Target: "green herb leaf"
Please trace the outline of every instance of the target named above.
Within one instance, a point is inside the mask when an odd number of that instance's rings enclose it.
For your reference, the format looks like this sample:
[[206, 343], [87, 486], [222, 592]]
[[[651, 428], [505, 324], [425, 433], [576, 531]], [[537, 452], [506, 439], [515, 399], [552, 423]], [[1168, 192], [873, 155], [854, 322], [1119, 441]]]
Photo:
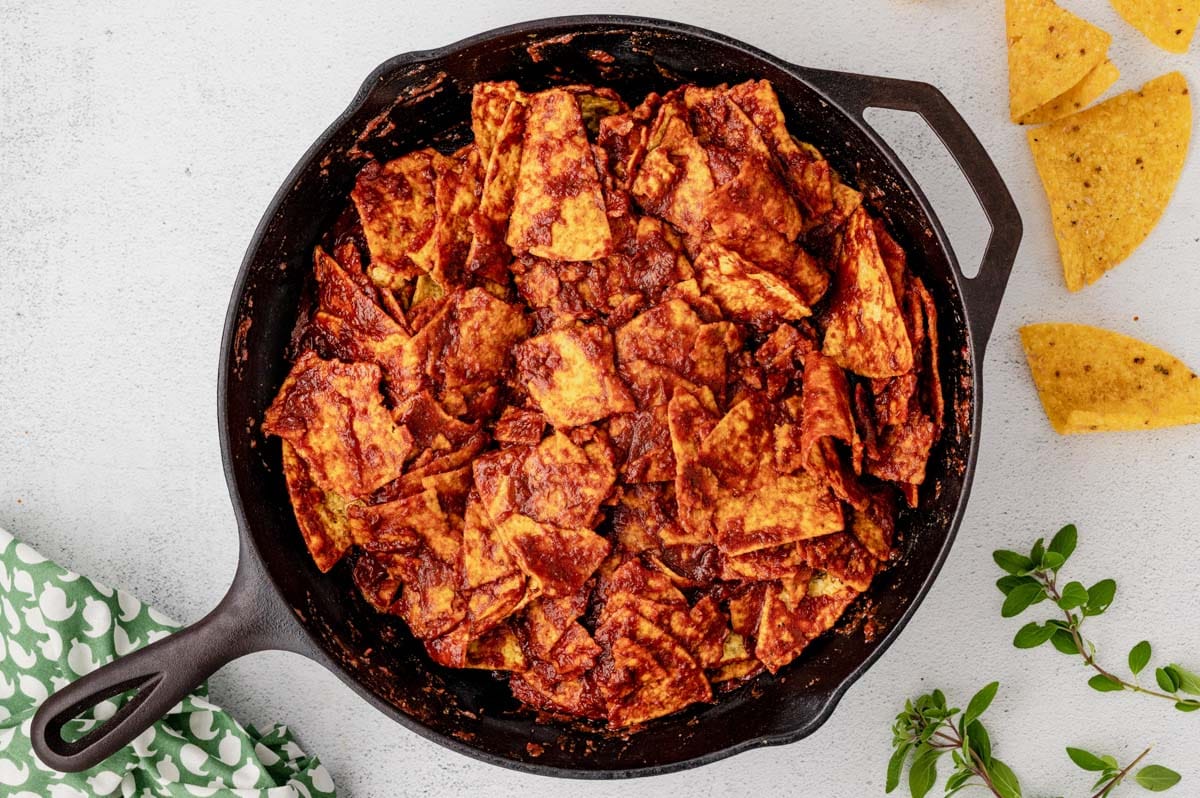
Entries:
[[1014, 588], [1006, 597], [1001, 610], [1002, 617], [1008, 618], [1016, 616], [1034, 604], [1046, 598], [1045, 590], [1039, 584], [1021, 584]]
[[1116, 582], [1111, 579], [1103, 579], [1088, 589], [1089, 598], [1084, 608], [1084, 615], [1091, 616], [1102, 614], [1110, 605], [1114, 598], [1116, 589]]
[[1170, 664], [1169, 668], [1179, 684], [1178, 690], [1187, 694], [1200, 696], [1200, 675], [1183, 668], [1176, 664]]
[[1137, 771], [1135, 778], [1139, 785], [1148, 790], [1155, 792], [1165, 791], [1179, 782], [1181, 778], [1178, 773], [1165, 767], [1153, 764], [1144, 767]]
[[1015, 575], [1024, 575], [1033, 569], [1034, 565], [1033, 561], [1029, 558], [1016, 552], [1005, 550], [998, 550], [993, 552], [993, 559], [999, 567], [1008, 573]]
[[1183, 712], [1192, 712], [1200, 710], [1200, 702], [1192, 700], [1176, 702], [1175, 707], [1176, 709]]
[[1047, 550], [1043, 555], [1041, 559], [1041, 566], [1045, 569], [1057, 572], [1061, 568], [1065, 561], [1061, 555]]
[[1164, 691], [1173, 693], [1179, 691], [1179, 683], [1175, 678], [1169, 666], [1165, 668], [1161, 667], [1156, 669], [1155, 674], [1156, 681], [1159, 687]]
[[1061, 529], [1054, 535], [1049, 546], [1049, 551], [1054, 552], [1062, 556], [1064, 561], [1069, 558], [1076, 548], [1077, 542], [1077, 527], [1073, 524], [1068, 524]]
[[909, 787], [912, 798], [923, 798], [933, 786], [937, 780], [936, 763], [939, 752], [934, 749], [926, 747], [919, 751], [912, 764], [909, 774]]
[[1132, 648], [1128, 657], [1129, 670], [1135, 675], [1139, 674], [1146, 666], [1150, 660], [1152, 652], [1151, 646], [1148, 641], [1141, 641]]
[[887, 778], [885, 790], [887, 793], [891, 793], [897, 788], [905, 760], [909, 752], [909, 745], [901, 745], [894, 752], [889, 761], [887, 771]]
[[1059, 607], [1065, 610], [1071, 610], [1085, 605], [1089, 599], [1089, 592], [1079, 581], [1071, 581], [1063, 589], [1061, 593], [1061, 597], [1058, 603]]
[[967, 727], [969, 749], [987, 766], [992, 762], [990, 735], [979, 720], [975, 720]]
[[1015, 636], [1013, 642], [1014, 646], [1021, 649], [1026, 649], [1038, 647], [1052, 638], [1056, 632], [1060, 631], [1050, 624], [1042, 625], [1035, 622], [1031, 622], [1022, 627]]
[[1021, 798], [1021, 790], [1018, 779], [1011, 769], [1005, 763], [998, 759], [993, 759], [988, 770], [993, 783], [1002, 798]]
[[1088, 751], [1079, 748], [1067, 747], [1066, 751], [1071, 760], [1078, 766], [1087, 771], [1093, 771], [1098, 772], [1106, 770], [1108, 766], [1102, 758]]
[[1124, 690], [1124, 686], [1118, 681], [1102, 674], [1098, 674], [1090, 679], [1088, 683], [1093, 689], [1102, 692], [1112, 692]]
[[1030, 555], [1030, 560], [1034, 563], [1035, 567], [1042, 564], [1045, 551], [1044, 538], [1039, 538], [1033, 546]]
[[969, 770], [959, 770], [950, 776], [947, 780], [945, 786], [945, 795], [949, 796], [960, 790], [967, 785], [969, 781], [975, 774]]
[[1026, 576], [1020, 576], [1009, 574], [997, 580], [996, 584], [998, 589], [1007, 596], [1016, 586], [1023, 584], [1038, 584], [1036, 580], [1032, 577]]
[[969, 727], [990, 705], [994, 699], [999, 686], [999, 682], [994, 681], [978, 691], [971, 699], [963, 715], [962, 722], [965, 727]]
[[1112, 775], [1115, 775], [1120, 769], [1118, 761], [1112, 755], [1102, 755], [1100, 758], [1107, 766]]
[[1080, 651], [1071, 633], [1059, 627], [1051, 638], [1051, 643], [1059, 652], [1070, 655], [1078, 655]]

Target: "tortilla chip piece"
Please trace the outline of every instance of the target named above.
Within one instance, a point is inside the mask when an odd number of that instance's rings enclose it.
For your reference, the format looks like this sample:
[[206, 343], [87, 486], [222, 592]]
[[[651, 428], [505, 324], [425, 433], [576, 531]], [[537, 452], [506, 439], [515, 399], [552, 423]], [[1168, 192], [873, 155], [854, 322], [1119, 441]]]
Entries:
[[795, 140], [787, 130], [785, 119], [777, 97], [768, 80], [752, 80], [731, 87], [727, 94], [746, 114], [760, 131], [770, 150], [782, 166], [792, 192], [803, 207], [809, 219], [821, 218], [833, 208], [831, 170], [828, 163], [815, 147]]
[[433, 233], [436, 220], [434, 159], [440, 155], [434, 150], [427, 148], [414, 151], [384, 164], [372, 161], [360, 171], [351, 196], [359, 215], [370, 254], [369, 275], [377, 285], [387, 288], [401, 288], [406, 281], [428, 271], [426, 255], [420, 254]]
[[1044, 105], [1080, 83], [1089, 72], [1105, 61], [1111, 38], [1109, 34], [1057, 5], [1051, 0], [1006, 0], [1006, 26], [1007, 30], [1011, 118], [1015, 123], [1028, 113]]
[[1169, 52], [1182, 54], [1188, 52], [1200, 15], [1200, 3], [1196, 0], [1111, 0], [1113, 6], [1128, 23], [1143, 33], [1152, 43]]
[[607, 256], [612, 250], [612, 239], [598, 175], [577, 100], [571, 93], [561, 89], [552, 89], [531, 95], [516, 189], [506, 240], [513, 251], [559, 261], [587, 261]]
[[1075, 291], [1093, 282], [1128, 257], [1152, 230], [1163, 213], [1180, 177], [1190, 141], [1192, 113], [1188, 85], [1182, 73], [1174, 72], [1150, 81], [1138, 91], [1126, 92], [1078, 114], [1027, 132], [1030, 144], [1051, 208], [1052, 217], [1068, 290]]
[[633, 412], [636, 408], [628, 390], [617, 376], [614, 364], [612, 339], [607, 329], [596, 325], [556, 330], [527, 340], [516, 347], [516, 358], [519, 380], [551, 424], [559, 428], [567, 428], [596, 421], [613, 414]]
[[1056, 432], [1063, 434], [1117, 430], [1149, 429], [1200, 422], [1200, 378], [1184, 363], [1157, 347], [1119, 333], [1084, 325], [1046, 323], [1021, 327], [1022, 342], [1045, 411]]
[[627, 112], [606, 116], [599, 121], [597, 143], [607, 154], [608, 165], [612, 173], [622, 187], [628, 188], [647, 150], [651, 123], [656, 115], [661, 98], [655, 93], [651, 93], [635, 108]]
[[471, 123], [474, 143], [478, 150], [484, 165], [488, 163], [497, 142], [501, 136], [501, 129], [509, 112], [509, 106], [515, 101], [524, 101], [525, 97], [514, 80], [501, 82], [478, 82], [472, 88]]
[[677, 392], [668, 403], [668, 419], [674, 460], [676, 465], [675, 484], [679, 521], [682, 527], [699, 541], [712, 542], [712, 502], [717, 492], [716, 478], [700, 461], [700, 448], [703, 441], [716, 425], [718, 421], [692, 393]]
[[500, 378], [506, 372], [512, 347], [530, 332], [531, 324], [520, 305], [509, 303], [497, 298], [483, 288], [473, 288], [455, 296], [452, 307], [451, 338], [443, 355], [433, 367], [446, 387], [459, 387], [491, 382]]
[[913, 351], [904, 320], [893, 292], [891, 280], [881, 256], [871, 219], [863, 208], [859, 207], [852, 213], [845, 226], [838, 249], [836, 286], [827, 315], [823, 352], [834, 359], [841, 367], [867, 377], [879, 378], [900, 375], [913, 367]]
[[1118, 79], [1120, 75], [1119, 69], [1110, 61], [1106, 60], [1088, 73], [1078, 84], [1044, 105], [1024, 115], [1018, 122], [1023, 125], [1044, 124], [1082, 110], [1104, 94]]
[[704, 148], [691, 129], [686, 106], [680, 92], [676, 91], [664, 98], [650, 131], [647, 151], [631, 185], [631, 193], [649, 214], [664, 219], [687, 233], [701, 233], [704, 223], [704, 200], [716, 187]]
[[523, 99], [519, 97], [508, 104], [489, 156], [483, 163], [484, 178], [478, 205], [471, 217], [470, 224], [472, 239], [466, 262], [466, 271], [502, 283], [507, 279], [508, 266], [512, 256], [506, 241], [520, 166], [526, 121], [526, 108]]
[[707, 243], [701, 250], [694, 263], [701, 288], [716, 301], [729, 319], [746, 322], [763, 331], [772, 330], [782, 322], [798, 320], [811, 315], [811, 310], [791, 286], [771, 272], [760, 269], [740, 255], [716, 243]]
[[349, 520], [346, 514], [346, 500], [335, 493], [322, 490], [311, 478], [308, 467], [298, 454], [293, 446], [285, 440], [282, 444], [282, 462], [290, 499], [298, 525], [310, 554], [320, 571], [327, 572], [338, 562], [353, 543]]
[[364, 496], [397, 477], [412, 446], [412, 437], [406, 428], [396, 425], [384, 407], [379, 393], [380, 369], [375, 364], [323, 361], [310, 349], [297, 360], [264, 418], [262, 429], [267, 434], [278, 436], [291, 444], [307, 464], [313, 480], [321, 488], [347, 498]]
[[320, 247], [314, 249], [314, 270], [318, 285], [318, 310], [313, 319], [313, 325], [332, 355], [347, 362], [373, 362], [379, 364], [389, 378], [397, 370], [408, 335], [402, 326], [378, 305], [373, 297], [333, 258]]
[[468, 147], [451, 157], [438, 155], [434, 158], [435, 184], [435, 227], [421, 254], [429, 270], [429, 275], [443, 290], [462, 284], [462, 271], [472, 240], [470, 221], [477, 207], [481, 189], [482, 169], [477, 148]]
[[512, 556], [546, 596], [551, 598], [572, 595], [577, 592], [600, 565], [611, 549], [609, 542], [589, 529], [566, 529], [540, 523], [524, 515], [515, 512], [496, 524], [497, 532]]
[[770, 449], [747, 491], [733, 495], [723, 494], [721, 503], [716, 508], [716, 534], [718, 547], [727, 554], [737, 555], [836, 532], [844, 527], [842, 506], [826, 487], [804, 470], [792, 475], [781, 475], [774, 468]]
[[510, 405], [505, 407], [500, 417], [496, 422], [493, 434], [494, 439], [500, 443], [535, 445], [541, 441], [547, 422], [545, 416], [538, 411], [521, 408]]

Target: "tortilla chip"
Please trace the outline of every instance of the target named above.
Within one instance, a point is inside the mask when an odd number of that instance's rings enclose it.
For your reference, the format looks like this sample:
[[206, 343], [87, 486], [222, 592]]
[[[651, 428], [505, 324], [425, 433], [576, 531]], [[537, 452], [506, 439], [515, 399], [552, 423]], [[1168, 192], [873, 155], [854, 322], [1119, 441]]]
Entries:
[[349, 520], [346, 514], [346, 500], [335, 493], [322, 490], [311, 478], [308, 467], [300, 457], [293, 446], [285, 440], [282, 444], [282, 462], [290, 499], [298, 525], [311, 556], [320, 571], [327, 572], [338, 562], [353, 543]]
[[507, 268], [512, 256], [506, 241], [517, 183], [526, 123], [526, 107], [523, 99], [519, 97], [508, 105], [485, 165], [483, 183], [478, 205], [470, 220], [472, 242], [467, 256], [466, 267], [468, 272], [502, 283], [507, 279]]
[[871, 219], [860, 206], [852, 213], [845, 226], [838, 249], [836, 286], [827, 315], [823, 352], [834, 359], [841, 367], [866, 377], [881, 378], [905, 373], [913, 367], [913, 352], [904, 320], [893, 292], [891, 280], [881, 256]]
[[535, 445], [542, 440], [547, 421], [544, 415], [538, 411], [515, 407], [510, 405], [505, 408], [495, 425], [493, 436], [497, 442], [502, 443]]
[[561, 261], [587, 261], [606, 256], [612, 251], [612, 239], [594, 160], [576, 98], [566, 90], [554, 89], [531, 95], [516, 190], [506, 241], [513, 251]]
[[631, 185], [631, 193], [648, 213], [664, 219], [687, 233], [700, 233], [704, 223], [704, 200], [716, 187], [704, 148], [691, 130], [686, 106], [680, 92], [672, 92], [663, 100], [650, 132], [647, 151]]
[[519, 380], [551, 424], [559, 428], [567, 428], [599, 420], [615, 413], [631, 413], [637, 409], [628, 390], [617, 376], [614, 364], [612, 339], [607, 329], [596, 325], [557, 330], [527, 340], [516, 347], [516, 360]]
[[510, 105], [515, 101], [525, 101], [526, 97], [518, 88], [518, 84], [512, 80], [502, 82], [482, 82], [474, 84], [472, 89], [471, 122], [474, 143], [479, 152], [484, 166], [488, 163], [497, 142], [501, 136], [501, 129], [509, 112]]
[[661, 98], [652, 92], [635, 108], [627, 112], [606, 116], [599, 121], [597, 143], [607, 154], [608, 166], [622, 187], [628, 188], [646, 153], [649, 140], [650, 125], [656, 114]]
[[1188, 52], [1200, 15], [1200, 0], [1111, 0], [1113, 6], [1128, 23], [1143, 33], [1152, 43], [1169, 52], [1182, 54]]
[[711, 498], [716, 495], [716, 481], [712, 473], [700, 463], [700, 445], [716, 425], [717, 420], [692, 393], [678, 392], [671, 399], [668, 406], [668, 417], [673, 456], [676, 464], [675, 483], [679, 520], [682, 527], [699, 541], [712, 542], [712, 513]]
[[313, 351], [307, 351], [297, 360], [264, 418], [262, 428], [265, 433], [278, 436], [291, 444], [307, 464], [313, 480], [321, 488], [347, 498], [364, 496], [397, 477], [412, 446], [412, 437], [406, 428], [396, 425], [384, 407], [379, 393], [380, 369], [372, 364], [321, 360]]
[[1120, 75], [1119, 69], [1110, 61], [1106, 60], [1089, 72], [1078, 84], [1044, 105], [1022, 116], [1018, 122], [1025, 125], [1044, 124], [1082, 110], [1104, 94], [1118, 79]]
[[1057, 433], [1068, 434], [1098, 431], [1146, 429], [1200, 423], [1200, 378], [1185, 364], [1157, 347], [1118, 333], [1084, 325], [1047, 323], [1021, 327], [1022, 342], [1045, 412]]
[[801, 319], [811, 315], [811, 310], [788, 284], [770, 272], [760, 269], [740, 255], [715, 242], [704, 245], [694, 264], [701, 288], [713, 298], [730, 319], [746, 322], [761, 330], [772, 330], [784, 321]]
[[1049, 203], [1068, 290], [1075, 291], [1093, 282], [1128, 257], [1153, 229], [1165, 209], [1181, 173], [1190, 141], [1192, 113], [1188, 85], [1182, 73], [1174, 72], [1149, 81], [1140, 91], [1129, 91], [1082, 112], [1027, 133]]
[[1111, 39], [1109, 34], [1048, 0], [1006, 0], [1006, 26], [1007, 30], [1011, 118], [1015, 123], [1028, 113], [1050, 102], [1081, 82], [1088, 73], [1104, 62]]
[[434, 150], [427, 148], [414, 151], [384, 164], [372, 161], [360, 171], [351, 195], [359, 215], [370, 254], [369, 276], [377, 285], [387, 288], [400, 288], [408, 280], [429, 270], [427, 255], [422, 250], [433, 234], [436, 220], [434, 159], [441, 156]]
[[540, 523], [527, 516], [515, 513], [496, 523], [496, 530], [509, 552], [545, 595], [552, 598], [575, 594], [579, 590], [609, 553], [610, 543], [589, 529], [566, 529]]
[[746, 491], [734, 495], [724, 494], [716, 509], [715, 520], [717, 545], [725, 553], [737, 555], [820, 536], [841, 530], [844, 524], [841, 505], [826, 487], [805, 471], [790, 475], [778, 474], [768, 448], [768, 454]]

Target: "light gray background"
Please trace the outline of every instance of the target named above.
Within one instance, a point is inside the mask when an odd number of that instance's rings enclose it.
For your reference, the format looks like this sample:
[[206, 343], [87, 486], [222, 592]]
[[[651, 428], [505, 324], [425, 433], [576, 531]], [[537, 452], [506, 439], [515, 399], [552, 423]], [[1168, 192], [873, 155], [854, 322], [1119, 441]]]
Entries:
[[[1093, 287], [1069, 296], [1063, 285], [1044, 199], [1022, 131], [1008, 122], [1002, 9], [996, 0], [892, 0], [689, 3], [520, 2], [288, 3], [289, 10], [245, 2], [189, 6], [138, 2], [86, 4], [0, 0], [0, 524], [57, 560], [131, 592], [188, 622], [215, 604], [233, 575], [237, 538], [220, 464], [215, 403], [219, 339], [232, 280], [259, 216], [288, 170], [381, 60], [404, 51], [434, 47], [503, 24], [566, 12], [619, 11], [674, 18], [725, 32], [797, 63], [932, 81], [957, 105], [997, 161], [1023, 212], [1026, 235], [987, 358], [983, 441], [972, 502], [945, 570], [903, 636], [848, 694], [831, 720], [811, 738], [790, 746], [756, 751], [691, 772], [621, 784], [559, 782], [488, 767], [428, 743], [387, 720], [318, 666], [289, 654], [258, 654], [223, 670], [212, 682], [213, 696], [247, 723], [286, 722], [322, 758], [346, 795], [689, 795], [869, 796], [881, 794], [892, 719], [905, 697], [939, 686], [961, 702], [991, 678], [1004, 684], [988, 718], [998, 754], [1015, 767], [1031, 795], [1083, 795], [1089, 781], [1062, 753], [1067, 743], [1129, 758], [1156, 742], [1153, 757], [1185, 774], [1177, 795], [1200, 795], [1200, 714], [1182, 715], [1154, 698], [1090, 691], [1082, 664], [1048, 650], [1016, 651], [1009, 643], [1020, 622], [1000, 619], [993, 548], [1024, 545], [1072, 520], [1081, 526], [1081, 547], [1067, 569], [1086, 583], [1115, 575], [1121, 584], [1113, 609], [1091, 627], [1105, 661], [1120, 669], [1131, 644], [1148, 637], [1162, 655], [1200, 669], [1196, 505], [1200, 428], [1060, 439], [1041, 413], [1018, 343], [1019, 324], [1047, 320], [1088, 322], [1141, 336], [1200, 366], [1198, 209], [1200, 194], [1194, 155], [1160, 225], [1130, 260]], [[885, 114], [880, 122], [916, 170], [967, 260], [987, 233], [953, 169], [913, 121]], [[1065, 4], [1112, 32], [1122, 90], [1176, 68], [1200, 86], [1196, 56], [1171, 56], [1155, 49], [1100, 0], [1067, 0]]]

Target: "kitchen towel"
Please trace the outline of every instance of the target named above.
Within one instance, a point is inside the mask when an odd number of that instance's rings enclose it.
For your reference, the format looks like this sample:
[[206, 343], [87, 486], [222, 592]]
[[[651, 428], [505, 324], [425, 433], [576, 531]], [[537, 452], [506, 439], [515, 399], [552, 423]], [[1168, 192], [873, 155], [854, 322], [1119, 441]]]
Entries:
[[[299, 748], [287, 727], [279, 724], [264, 732], [245, 726], [208, 700], [203, 684], [127, 747], [87, 772], [68, 774], [53, 771], [38, 761], [32, 750], [29, 735], [32, 716], [45, 697], [71, 681], [127, 653], [172, 633], [179, 625], [129, 594], [107, 587], [59, 566], [0, 528], [0, 794], [17, 798], [44, 798], [234, 796], [249, 798], [326, 798], [336, 795], [331, 777], [319, 760]], [[78, 737], [117, 712], [124, 695], [102, 702], [67, 725], [66, 737]]]

